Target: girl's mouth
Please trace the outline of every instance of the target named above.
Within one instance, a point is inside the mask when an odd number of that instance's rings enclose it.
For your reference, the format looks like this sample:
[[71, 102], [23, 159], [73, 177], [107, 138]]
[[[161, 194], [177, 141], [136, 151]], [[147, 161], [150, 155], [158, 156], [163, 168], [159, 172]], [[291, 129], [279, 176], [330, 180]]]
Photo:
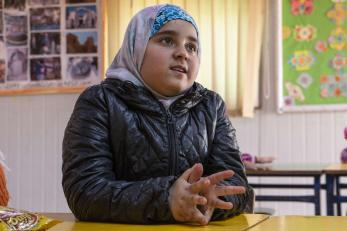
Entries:
[[180, 65], [175, 65], [177, 66], [171, 66], [170, 69], [174, 71], [177, 71], [183, 73], [187, 73], [187, 69], [185, 67]]

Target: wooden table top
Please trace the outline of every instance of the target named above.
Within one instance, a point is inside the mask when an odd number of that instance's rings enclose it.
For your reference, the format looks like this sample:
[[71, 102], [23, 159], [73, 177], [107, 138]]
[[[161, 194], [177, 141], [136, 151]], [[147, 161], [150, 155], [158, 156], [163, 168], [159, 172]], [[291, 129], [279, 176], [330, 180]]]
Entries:
[[62, 221], [76, 221], [76, 220], [75, 216], [71, 213], [39, 213], [37, 214], [41, 214], [47, 217]]
[[222, 221], [218, 221], [212, 222], [208, 225], [204, 226], [185, 224], [169, 224], [147, 225], [124, 224], [106, 223], [78, 222], [68, 221], [63, 222], [56, 225], [49, 229], [51, 231], [93, 231], [97, 230], [118, 231], [139, 231], [137, 230], [146, 231], [193, 231], [191, 230], [200, 231], [214, 231], [237, 230], [246, 230], [257, 225], [270, 217], [268, 215], [260, 214], [241, 214], [241, 215]]
[[339, 164], [332, 164], [328, 166], [324, 169], [324, 172], [327, 174], [347, 174], [347, 164], [337, 163]]
[[327, 167], [327, 164], [315, 163], [317, 164], [301, 163], [281, 164], [277, 164], [273, 163], [275, 164], [262, 165], [260, 166], [264, 169], [251, 170], [247, 170], [246, 172], [248, 176], [314, 176], [323, 174], [323, 170]]
[[324, 231], [347, 230], [347, 218], [342, 216], [274, 216], [257, 225], [250, 230], [255, 231], [293, 231], [291, 230], [299, 231], [306, 231], [310, 230], [317, 231]]

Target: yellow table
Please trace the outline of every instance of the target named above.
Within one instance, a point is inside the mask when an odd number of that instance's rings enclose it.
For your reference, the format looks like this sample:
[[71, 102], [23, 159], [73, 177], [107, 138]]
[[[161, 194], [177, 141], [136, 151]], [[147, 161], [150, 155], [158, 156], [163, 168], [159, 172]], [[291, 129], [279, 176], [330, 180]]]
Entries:
[[66, 221], [56, 225], [52, 227], [49, 231], [93, 231], [97, 230], [118, 231], [139, 231], [137, 230], [146, 231], [181, 231], [190, 230], [217, 231], [232, 231], [246, 230], [257, 225], [270, 217], [268, 215], [258, 214], [242, 214], [240, 215], [224, 221], [212, 222], [208, 226], [203, 226], [184, 224], [179, 224], [147, 225], [140, 225], [120, 224], [102, 223], [80, 222]]
[[250, 231], [294, 231], [292, 230], [299, 231], [306, 231], [310, 230], [315, 231], [332, 231], [347, 230], [347, 217], [319, 216], [276, 216], [270, 218], [263, 222], [250, 229]]

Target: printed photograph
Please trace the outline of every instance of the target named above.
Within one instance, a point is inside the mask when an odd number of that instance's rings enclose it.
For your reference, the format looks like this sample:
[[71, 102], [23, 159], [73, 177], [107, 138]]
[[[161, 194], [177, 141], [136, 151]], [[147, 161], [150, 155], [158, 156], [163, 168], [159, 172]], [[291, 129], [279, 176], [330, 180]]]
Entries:
[[36, 8], [30, 9], [30, 26], [31, 30], [45, 30], [60, 29], [60, 8], [58, 7], [53, 7], [51, 8]]
[[4, 83], [5, 81], [5, 71], [6, 67], [5, 66], [6, 61], [5, 63], [6, 56], [6, 50], [3, 38], [4, 37], [0, 36], [0, 83]]
[[6, 47], [4, 41], [3, 36], [0, 36], [0, 59], [6, 59]]
[[71, 32], [66, 34], [66, 41], [67, 53], [71, 54], [76, 53], [97, 53], [97, 42], [98, 44], [97, 37], [97, 32]]
[[31, 46], [30, 47], [31, 49], [30, 54], [36, 55], [47, 54], [60, 54], [60, 33], [58, 32], [45, 32], [43, 33], [31, 33], [31, 38], [30, 42]]
[[7, 49], [7, 76], [6, 81], [24, 81], [28, 80], [27, 68], [28, 66], [28, 58], [27, 60], [28, 55], [27, 48], [26, 48], [20, 47], [22, 48], [11, 48]]
[[70, 57], [68, 61], [67, 68], [67, 79], [78, 80], [88, 79], [95, 78], [93, 79], [98, 78], [98, 61], [97, 57]]
[[95, 0], [66, 0], [66, 3], [68, 4], [72, 4], [87, 3], [94, 3], [97, 1]]
[[51, 58], [47, 58], [31, 59], [30, 62], [30, 72], [31, 80], [34, 81], [55, 80], [60, 80], [61, 78], [61, 62], [59, 57], [55, 57]]
[[0, 84], [5, 82], [5, 61], [4, 59], [0, 59]]
[[67, 7], [66, 10], [66, 29], [74, 29], [79, 28], [77, 29], [84, 28], [96, 28], [97, 20], [97, 18], [96, 5], [90, 5], [88, 6], [77, 6]]
[[4, 12], [0, 11], [0, 34], [4, 33], [3, 32], [3, 13]]
[[25, 11], [25, 0], [6, 0], [4, 1], [5, 5], [4, 6], [6, 10], [13, 11]]
[[13, 16], [5, 13], [5, 33], [6, 41], [7, 45], [12, 46], [18, 46], [27, 45], [28, 36], [27, 35], [27, 17], [25, 16]]
[[35, 6], [50, 5], [55, 5], [59, 4], [59, 1], [61, 0], [29, 0], [28, 2], [30, 6]]

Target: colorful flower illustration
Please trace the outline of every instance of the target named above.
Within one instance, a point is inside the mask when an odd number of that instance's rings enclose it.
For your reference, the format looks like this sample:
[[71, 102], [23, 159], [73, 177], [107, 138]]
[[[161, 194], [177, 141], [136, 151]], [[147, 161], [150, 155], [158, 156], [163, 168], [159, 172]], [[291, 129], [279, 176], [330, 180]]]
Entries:
[[331, 32], [330, 36], [328, 40], [330, 47], [337, 50], [341, 50], [345, 48], [347, 44], [347, 34], [345, 30], [341, 27], [338, 27], [331, 31]]
[[291, 106], [295, 105], [295, 101], [293, 97], [289, 96], [285, 96], [284, 99], [284, 105], [287, 106]]
[[338, 97], [342, 96], [346, 97], [347, 95], [347, 75], [345, 74], [340, 74], [342, 75], [335, 74], [337, 75], [323, 75], [321, 76], [320, 93], [321, 97], [325, 98], [330, 97]]
[[283, 39], [286, 39], [290, 37], [291, 33], [291, 29], [287, 26], [283, 26], [282, 31], [282, 35]]
[[328, 89], [324, 88], [321, 88], [321, 95], [324, 99], [325, 98], [329, 96], [329, 92]]
[[328, 49], [327, 43], [326, 42], [321, 40], [322, 41], [317, 41], [315, 47], [316, 51], [320, 53], [326, 52]]
[[313, 9], [313, 0], [291, 0], [291, 13], [294, 15], [308, 15], [312, 13]]
[[344, 96], [347, 96], [347, 82], [343, 82], [341, 85], [342, 93]]
[[293, 67], [298, 71], [304, 71], [309, 70], [314, 63], [315, 59], [315, 58], [311, 52], [307, 50], [303, 50], [301, 51], [295, 51], [293, 55], [291, 56], [289, 60], [289, 64]]
[[341, 96], [342, 94], [342, 92], [340, 88], [336, 88], [334, 91], [335, 96]]
[[345, 0], [331, 0], [332, 2], [337, 3], [341, 3], [347, 1]]
[[294, 39], [297, 41], [309, 41], [315, 38], [316, 36], [316, 31], [317, 31], [315, 27], [311, 25], [305, 25], [307, 26], [300, 25], [296, 25], [294, 31]]
[[327, 17], [329, 18], [338, 25], [343, 25], [345, 20], [347, 16], [347, 10], [343, 5], [343, 3], [336, 3], [333, 9], [327, 12]]
[[297, 83], [302, 87], [306, 89], [307, 88], [310, 86], [313, 81], [313, 79], [310, 74], [306, 73], [303, 73], [299, 75], [297, 79]]
[[287, 82], [286, 81], [285, 86], [288, 92], [289, 96], [293, 97], [296, 100], [300, 101], [304, 101], [305, 99], [304, 95], [300, 87], [296, 85], [289, 82]]
[[321, 84], [329, 82], [328, 81], [328, 76], [326, 75], [322, 75], [320, 78], [320, 82]]
[[340, 54], [336, 54], [334, 58], [332, 59], [330, 63], [333, 69], [336, 69], [334, 70], [339, 71], [343, 69], [347, 64], [347, 59], [344, 55]]

